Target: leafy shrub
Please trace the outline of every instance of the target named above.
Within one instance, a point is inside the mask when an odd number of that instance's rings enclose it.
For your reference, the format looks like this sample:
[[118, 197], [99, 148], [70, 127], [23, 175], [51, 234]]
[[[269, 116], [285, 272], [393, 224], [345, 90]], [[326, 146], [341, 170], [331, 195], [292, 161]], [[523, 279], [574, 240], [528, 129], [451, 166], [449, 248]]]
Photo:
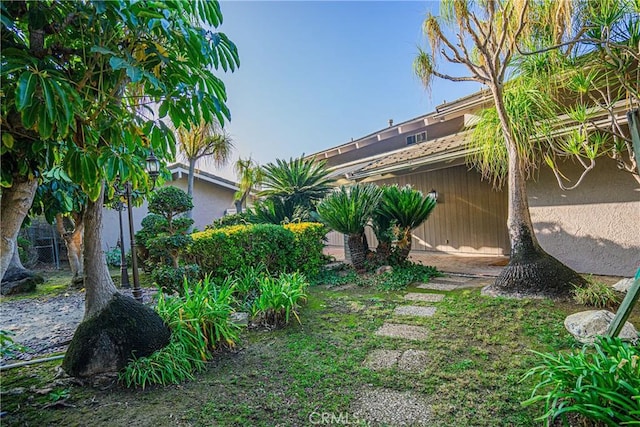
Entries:
[[199, 266], [195, 264], [188, 264], [176, 268], [172, 266], [165, 265], [154, 268], [151, 273], [152, 280], [161, 288], [163, 292], [170, 294], [176, 292], [180, 294], [185, 290], [183, 284], [185, 280], [190, 283], [196, 280], [200, 274]]
[[267, 272], [264, 264], [260, 263], [255, 266], [242, 266], [236, 273], [234, 277], [233, 292], [234, 297], [238, 305], [241, 310], [249, 312], [253, 310], [253, 306], [260, 293], [260, 279], [266, 276]]
[[282, 274], [278, 278], [266, 277], [259, 278], [259, 290], [260, 294], [254, 304], [254, 310], [255, 316], [265, 324], [276, 327], [283, 325], [288, 323], [292, 314], [300, 324], [300, 321], [297, 310], [300, 302], [306, 301], [306, 291], [308, 284], [304, 276], [298, 273]]
[[[105, 252], [106, 260], [108, 266], [113, 267], [121, 267], [121, 251], [119, 247], [115, 247]], [[125, 262], [129, 265], [131, 258], [131, 253], [126, 251], [125, 258]]]
[[20, 236], [19, 235], [17, 239], [18, 249], [18, 255], [23, 266], [28, 268], [32, 267], [36, 264], [38, 259], [38, 255], [37, 251], [33, 246], [30, 240], [27, 239]]
[[11, 358], [18, 352], [24, 352], [27, 348], [19, 344], [15, 343], [12, 337], [14, 334], [13, 332], [5, 330], [0, 330], [0, 358]]
[[403, 264], [394, 266], [392, 271], [386, 272], [379, 275], [374, 280], [377, 287], [383, 290], [398, 290], [406, 288], [410, 284], [418, 282], [426, 283], [433, 277], [438, 277], [442, 275], [435, 267], [405, 262]]
[[237, 271], [243, 266], [256, 266], [262, 263], [269, 272], [274, 274], [299, 270], [304, 272], [317, 270], [323, 259], [320, 232], [322, 225], [318, 224], [305, 225], [303, 223], [289, 229], [282, 226], [269, 224], [241, 225], [207, 230], [203, 232], [192, 234], [193, 241], [188, 250], [190, 260], [200, 266], [202, 271], [210, 273], [215, 277], [222, 277]]
[[578, 414], [585, 418], [608, 426], [637, 425], [640, 418], [640, 349], [618, 338], [598, 337], [592, 350], [585, 346], [580, 352], [568, 354], [537, 353], [543, 360], [542, 364], [531, 369], [524, 378], [535, 377], [541, 379], [532, 391], [532, 397], [522, 404], [529, 405], [541, 401], [545, 403], [545, 412], [538, 420], [545, 420], [547, 426], [559, 416], [566, 424], [566, 415], [570, 413]]
[[190, 284], [185, 280], [183, 284], [184, 289], [181, 296], [168, 297], [160, 292], [156, 310], [172, 331], [171, 341], [168, 346], [146, 357], [134, 359], [120, 375], [120, 380], [128, 387], [135, 386], [143, 388], [147, 385], [156, 384], [166, 385], [172, 383], [176, 384], [184, 380], [193, 378], [193, 373], [204, 369], [204, 362], [212, 357], [213, 351], [221, 347], [233, 347], [238, 338], [240, 327], [231, 321], [233, 294], [232, 280], [225, 280], [218, 284], [214, 283], [208, 275], [203, 280]]
[[214, 229], [236, 225], [246, 225], [251, 223], [249, 213], [245, 212], [241, 212], [243, 213], [238, 213], [224, 216], [220, 218], [213, 221], [212, 224], [206, 226], [204, 230]]
[[592, 277], [587, 277], [587, 285], [582, 287], [576, 287], [573, 291], [573, 298], [578, 304], [591, 306], [599, 308], [610, 308], [616, 306], [620, 301], [614, 289], [608, 285], [595, 279]]

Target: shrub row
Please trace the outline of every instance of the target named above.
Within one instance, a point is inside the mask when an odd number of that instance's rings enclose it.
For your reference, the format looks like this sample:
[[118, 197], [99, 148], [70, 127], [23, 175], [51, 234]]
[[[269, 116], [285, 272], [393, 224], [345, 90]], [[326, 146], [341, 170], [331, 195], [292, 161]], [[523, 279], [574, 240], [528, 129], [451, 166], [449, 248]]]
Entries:
[[208, 230], [192, 234], [193, 241], [189, 247], [188, 254], [190, 261], [199, 265], [202, 272], [211, 274], [215, 277], [225, 276], [238, 270], [244, 266], [257, 266], [262, 263], [271, 274], [298, 271], [309, 275], [316, 274], [323, 262], [322, 247], [326, 228], [320, 223], [297, 223], [284, 225], [260, 224], [238, 225]]

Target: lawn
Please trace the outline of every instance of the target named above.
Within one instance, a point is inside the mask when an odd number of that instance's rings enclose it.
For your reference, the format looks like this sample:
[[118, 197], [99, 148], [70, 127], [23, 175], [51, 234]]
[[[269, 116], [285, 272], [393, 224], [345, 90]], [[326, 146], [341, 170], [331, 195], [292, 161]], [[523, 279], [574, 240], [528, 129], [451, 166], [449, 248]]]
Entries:
[[[524, 373], [540, 361], [530, 350], [547, 351], [567, 350], [577, 345], [561, 324], [568, 313], [584, 310], [582, 306], [554, 303], [547, 300], [511, 300], [482, 297], [478, 288], [444, 292], [445, 300], [430, 305], [438, 306], [435, 315], [427, 318], [409, 317], [402, 322], [428, 327], [429, 333], [426, 341], [412, 341], [376, 336], [375, 331], [392, 318], [394, 307], [407, 304], [402, 298], [406, 292], [435, 292], [412, 288], [402, 291], [381, 292], [377, 288], [362, 286], [331, 288], [324, 286], [310, 288], [308, 301], [301, 311], [302, 324], [292, 323], [282, 330], [246, 330], [236, 350], [219, 353], [197, 379], [177, 386], [153, 387], [142, 390], [125, 389], [108, 379], [92, 386], [83, 385], [59, 375], [59, 361], [10, 370], [2, 373], [2, 410], [9, 413], [2, 418], [2, 425], [175, 425], [300, 426], [320, 423], [319, 414], [350, 415], [359, 397], [395, 391], [410, 392], [430, 406], [429, 426], [457, 426], [540, 425], [535, 419], [541, 412], [541, 406], [523, 407], [519, 403], [529, 397], [532, 381], [520, 382]], [[363, 365], [369, 354], [378, 349], [397, 350], [425, 350], [428, 355], [427, 362], [418, 370], [404, 371], [397, 368], [374, 370]], [[353, 417], [341, 421], [356, 422], [359, 418]]]

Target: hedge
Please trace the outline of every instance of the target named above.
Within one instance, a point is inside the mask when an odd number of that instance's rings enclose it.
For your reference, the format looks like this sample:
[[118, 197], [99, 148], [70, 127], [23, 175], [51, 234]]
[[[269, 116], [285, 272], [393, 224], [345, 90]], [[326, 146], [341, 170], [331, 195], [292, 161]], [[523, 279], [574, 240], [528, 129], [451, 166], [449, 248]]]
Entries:
[[256, 266], [262, 262], [271, 274], [298, 271], [307, 274], [316, 274], [323, 262], [322, 247], [326, 228], [320, 223], [296, 223], [283, 226], [270, 224], [261, 224], [239, 225], [218, 228], [192, 234], [193, 241], [187, 250], [190, 261], [199, 265], [203, 273], [209, 273], [217, 277], [224, 276], [237, 270], [243, 265]]

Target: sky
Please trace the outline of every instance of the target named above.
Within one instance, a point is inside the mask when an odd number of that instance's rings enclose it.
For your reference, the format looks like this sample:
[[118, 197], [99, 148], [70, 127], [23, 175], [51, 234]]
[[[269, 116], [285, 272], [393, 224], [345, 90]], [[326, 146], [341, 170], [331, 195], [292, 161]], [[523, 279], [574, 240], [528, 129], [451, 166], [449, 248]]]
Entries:
[[[437, 81], [428, 93], [413, 72], [412, 64], [420, 46], [426, 46], [421, 31], [421, 25], [428, 10], [437, 15], [439, 3], [434, 1], [252, 1], [230, 0], [220, 2], [225, 22], [217, 29], [223, 32], [237, 45], [241, 64], [237, 71], [217, 74], [226, 85], [232, 121], [224, 126], [233, 138], [235, 148], [232, 163], [239, 157], [251, 157], [261, 164], [317, 152], [361, 137], [387, 127], [389, 118], [399, 123], [429, 112], [444, 101], [452, 101], [476, 91], [480, 86], [469, 83], [455, 83], [443, 80]], [[236, 180], [232, 166], [215, 169], [206, 165], [198, 166], [228, 179]], [[446, 71], [467, 74], [462, 70], [442, 69]]]

